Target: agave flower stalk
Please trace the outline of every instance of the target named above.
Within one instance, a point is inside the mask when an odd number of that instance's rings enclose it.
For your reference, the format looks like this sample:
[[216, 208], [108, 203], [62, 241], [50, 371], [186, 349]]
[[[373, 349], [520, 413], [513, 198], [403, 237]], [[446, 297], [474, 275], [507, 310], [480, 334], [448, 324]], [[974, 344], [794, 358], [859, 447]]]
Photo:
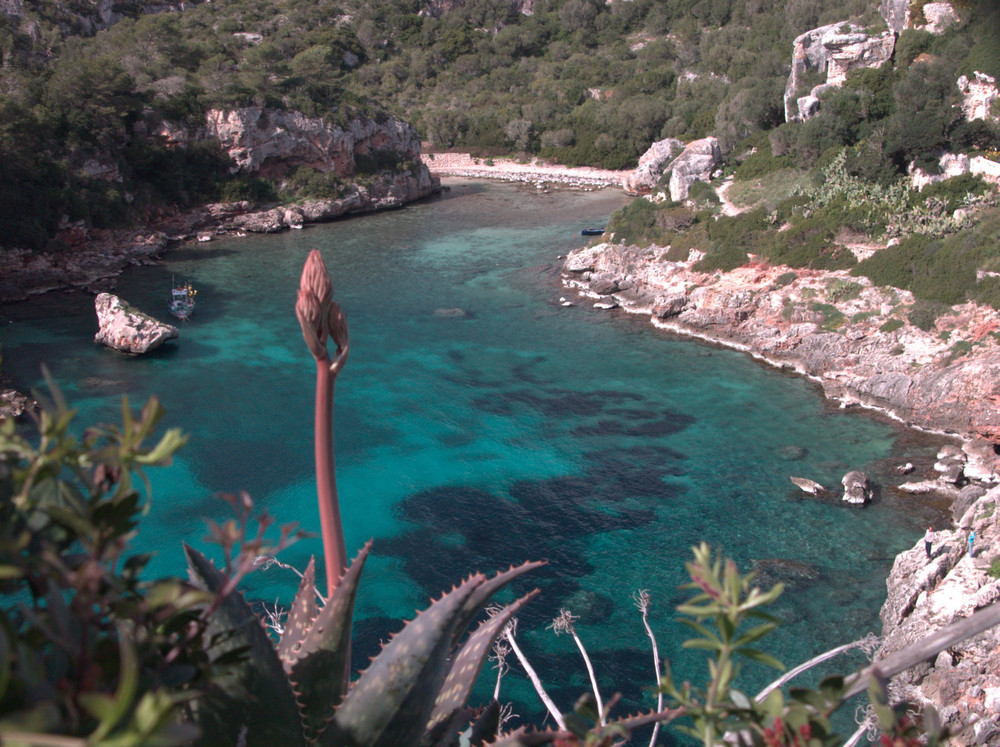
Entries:
[[[516, 640], [517, 618], [513, 618], [504, 626], [501, 636], [506, 639], [544, 705], [560, 729], [565, 731], [567, 727], [564, 717], [544, 688], [540, 678], [517, 643]], [[496, 614], [495, 610], [487, 610], [491, 614]]]
[[589, 656], [581, 640], [576, 632], [574, 623], [577, 618], [569, 609], [560, 609], [559, 614], [552, 622], [549, 627], [558, 635], [562, 633], [569, 633], [576, 644], [586, 665], [597, 707], [599, 723], [601, 727], [606, 726], [606, 716], [603, 701], [598, 686], [593, 666]]
[[[648, 620], [648, 613], [651, 599], [647, 590], [643, 589], [636, 592], [633, 596], [634, 603], [640, 612], [645, 630], [651, 642], [653, 662], [658, 692], [656, 712], [662, 712], [664, 695], [661, 686], [662, 674], [656, 638]], [[655, 722], [650, 741], [650, 747], [655, 746], [661, 723]]]
[[[306, 261], [302, 273], [295, 310], [306, 344], [316, 361], [317, 370], [314, 427], [314, 439], [317, 492], [324, 552], [328, 599], [332, 596], [340, 578], [346, 570], [348, 562], [336, 485], [333, 437], [333, 409], [335, 380], [345, 364], [349, 348], [348, 330], [346, 320], [338, 304], [334, 302], [332, 282], [319, 251], [313, 248]], [[336, 349], [331, 357], [327, 349], [327, 339], [333, 340]]]

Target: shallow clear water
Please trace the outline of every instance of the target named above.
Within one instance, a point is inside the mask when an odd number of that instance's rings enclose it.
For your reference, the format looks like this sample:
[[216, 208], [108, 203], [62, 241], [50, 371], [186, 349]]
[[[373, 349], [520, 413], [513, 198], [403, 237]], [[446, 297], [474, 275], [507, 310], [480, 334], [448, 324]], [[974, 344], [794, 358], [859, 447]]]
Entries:
[[[756, 364], [744, 355], [670, 337], [638, 317], [559, 305], [558, 256], [581, 244], [579, 228], [600, 222], [625, 201], [618, 192], [538, 194], [523, 187], [455, 180], [445, 197], [397, 211], [281, 234], [178, 247], [158, 266], [129, 270], [116, 291], [141, 309], [165, 318], [170, 278], [189, 279], [199, 290], [197, 309], [177, 340], [147, 358], [128, 358], [90, 343], [97, 326], [90, 296], [58, 293], [0, 309], [5, 375], [26, 388], [40, 382], [38, 362], [46, 361], [84, 422], [116, 417], [122, 392], [137, 406], [153, 393], [167, 405], [167, 422], [190, 433], [190, 442], [172, 467], [152, 473], [155, 497], [139, 543], [158, 552], [154, 573], [180, 572], [182, 540], [203, 548], [204, 518], [228, 518], [216, 491], [246, 490], [281, 523], [295, 521], [317, 533], [311, 438], [314, 367], [293, 312], [299, 274], [309, 248], [321, 248], [350, 327], [352, 354], [337, 384], [336, 435], [339, 486], [350, 553], [375, 538], [359, 602], [356, 661], [362, 661], [417, 608], [472, 570], [492, 571], [529, 558], [550, 561], [529, 579], [543, 591], [521, 617], [520, 634], [560, 706], [568, 710], [587, 682], [571, 640], [544, 629], [561, 605], [580, 613], [578, 631], [594, 656], [604, 691], [625, 693], [623, 712], [653, 703], [641, 689], [652, 682], [648, 643], [630, 595], [643, 587], [653, 594], [652, 625], [680, 677], [704, 680], [703, 658], [678, 646], [686, 634], [673, 615], [691, 546], [703, 540], [723, 549], [746, 571], [755, 560], [780, 560], [778, 576], [790, 583], [776, 610], [786, 623], [765, 647], [789, 665], [880, 628], [878, 614], [892, 557], [914, 542], [939, 508], [883, 490], [875, 504], [862, 510], [804, 496], [787, 479], [796, 474], [833, 487], [848, 469], [864, 469], [884, 486], [893, 481], [892, 464], [930, 459], [936, 442], [868, 417], [837, 410], [808, 382]], [[274, 571], [248, 581], [248, 594], [262, 600], [288, 600], [296, 583], [289, 573]], [[539, 707], [515, 671], [507, 680], [521, 717], [538, 719]], [[299, 568], [321, 547], [317, 539], [300, 542], [282, 557]], [[744, 685], [750, 692], [770, 680], [771, 672], [748, 667]]]

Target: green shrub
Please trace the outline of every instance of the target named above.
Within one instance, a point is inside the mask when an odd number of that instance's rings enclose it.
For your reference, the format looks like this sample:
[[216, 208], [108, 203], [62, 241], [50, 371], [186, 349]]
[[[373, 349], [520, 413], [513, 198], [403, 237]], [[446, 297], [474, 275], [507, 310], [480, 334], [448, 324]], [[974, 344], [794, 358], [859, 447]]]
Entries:
[[810, 310], [822, 314], [823, 319], [821, 325], [822, 328], [827, 331], [835, 331], [842, 327], [847, 321], [846, 317], [836, 307], [831, 304], [823, 303], [811, 303]]
[[944, 212], [950, 213], [963, 206], [968, 195], [985, 195], [991, 193], [993, 188], [978, 175], [967, 173], [928, 185], [919, 191], [913, 191], [910, 195], [910, 204], [914, 206], [921, 205], [926, 205], [932, 200], [940, 201]]
[[714, 188], [711, 184], [699, 180], [691, 184], [689, 191], [688, 199], [696, 204], [713, 206], [720, 204], [720, 199]]
[[693, 209], [679, 204], [662, 205], [656, 212], [655, 223], [656, 227], [664, 232], [683, 232], [689, 229], [695, 222], [697, 214]]
[[948, 305], [965, 302], [968, 291], [976, 285], [976, 263], [964, 262], [940, 240], [918, 235], [903, 240], [897, 245], [880, 250], [860, 263], [852, 270], [852, 274], [867, 276], [874, 284], [911, 290], [917, 298]]
[[993, 559], [987, 572], [990, 577], [995, 579], [1000, 577], [1000, 556], [993, 558]]
[[839, 302], [858, 298], [863, 290], [863, 286], [859, 283], [844, 280], [837, 278], [827, 286], [827, 298], [833, 302]]
[[992, 276], [986, 276], [977, 282], [975, 286], [970, 292], [970, 298], [980, 303], [990, 306], [995, 309], [1000, 310], [1000, 277]]
[[806, 218], [796, 218], [790, 227], [782, 231], [770, 231], [767, 235], [766, 241], [762, 242], [761, 251], [771, 262], [797, 268], [828, 269], [845, 269], [854, 265], [856, 261], [853, 253], [834, 244], [834, 239], [837, 229], [836, 225], [830, 221], [827, 215], [819, 214]]
[[950, 309], [944, 304], [934, 302], [918, 300], [912, 306], [907, 316], [909, 323], [923, 331], [928, 332], [934, 329], [937, 318]]
[[949, 362], [954, 359], [968, 354], [972, 350], [973, 344], [967, 340], [960, 340], [952, 345], [949, 349], [949, 353], [948, 358]]
[[283, 185], [293, 198], [337, 198], [341, 196], [347, 186], [347, 182], [332, 171], [325, 172], [306, 166], [301, 166], [290, 174]]
[[746, 263], [748, 251], [758, 253], [758, 243], [768, 228], [765, 211], [761, 208], [735, 216], [720, 216], [717, 220], [707, 223], [707, 231], [710, 243], [705, 256], [694, 268], [700, 271], [731, 270]]
[[772, 154], [770, 143], [766, 142], [758, 148], [757, 152], [751, 155], [738, 166], [734, 172], [734, 180], [739, 181], [746, 181], [759, 178], [766, 175], [795, 165], [793, 157], [789, 155], [776, 156]]
[[910, 28], [902, 31], [897, 40], [894, 52], [896, 66], [900, 68], [908, 68], [915, 58], [930, 49], [935, 40], [934, 35], [925, 29], [916, 29]]
[[607, 233], [614, 233], [615, 241], [630, 244], [648, 245], [659, 233], [656, 229], [657, 215], [659, 210], [658, 206], [649, 200], [641, 197], [634, 200], [624, 207], [612, 213], [607, 226]]
[[905, 326], [905, 322], [897, 318], [892, 318], [883, 323], [879, 328], [882, 333], [891, 333]]
[[234, 202], [246, 200], [256, 203], [270, 202], [278, 199], [277, 191], [273, 183], [263, 178], [244, 175], [240, 175], [224, 183], [220, 191], [221, 199], [226, 202]]

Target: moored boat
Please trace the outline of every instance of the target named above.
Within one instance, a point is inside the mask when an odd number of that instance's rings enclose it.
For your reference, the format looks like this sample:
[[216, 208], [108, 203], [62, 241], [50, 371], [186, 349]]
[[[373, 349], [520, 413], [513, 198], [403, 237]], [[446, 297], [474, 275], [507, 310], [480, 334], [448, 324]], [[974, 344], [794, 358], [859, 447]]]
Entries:
[[599, 236], [604, 234], [605, 228], [592, 227], [588, 227], [581, 230], [581, 236]]
[[188, 319], [191, 315], [195, 306], [195, 302], [194, 298], [197, 292], [189, 282], [181, 285], [172, 287], [171, 292], [171, 299], [168, 307], [171, 314], [180, 319]]

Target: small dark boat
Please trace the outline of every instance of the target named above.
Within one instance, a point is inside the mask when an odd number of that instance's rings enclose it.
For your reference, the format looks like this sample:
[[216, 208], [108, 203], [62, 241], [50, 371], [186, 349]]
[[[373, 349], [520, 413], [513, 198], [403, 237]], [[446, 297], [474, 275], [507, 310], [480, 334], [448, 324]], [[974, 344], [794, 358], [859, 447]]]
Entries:
[[599, 236], [604, 234], [605, 228], [588, 227], [580, 231], [582, 236]]

